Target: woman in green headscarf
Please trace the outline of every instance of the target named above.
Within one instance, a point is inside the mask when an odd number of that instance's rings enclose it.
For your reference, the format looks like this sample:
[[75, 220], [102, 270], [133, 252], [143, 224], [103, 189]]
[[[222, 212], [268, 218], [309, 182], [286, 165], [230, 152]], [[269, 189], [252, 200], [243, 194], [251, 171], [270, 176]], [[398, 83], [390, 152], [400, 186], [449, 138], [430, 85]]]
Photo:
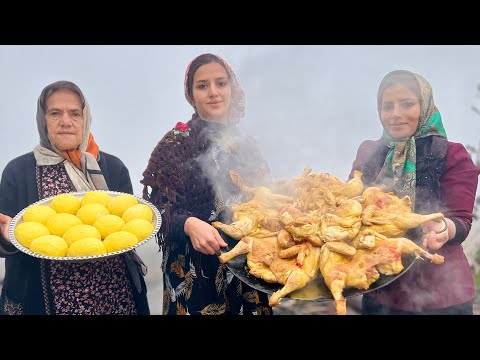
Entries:
[[394, 282], [363, 297], [363, 314], [473, 314], [473, 297], [476, 293], [472, 274], [461, 244], [466, 238], [471, 228], [473, 211], [479, 171], [463, 145], [448, 141], [440, 113], [435, 105], [430, 84], [420, 75], [404, 70], [396, 70], [387, 74], [380, 84], [377, 99], [378, 111], [384, 131], [382, 137], [375, 141], [367, 140], [360, 145], [352, 169], [362, 171], [365, 185], [386, 184], [399, 198], [408, 195], [412, 201], [412, 211], [423, 214], [443, 211], [446, 220], [441, 222], [432, 221], [422, 225], [423, 235], [422, 245], [428, 250], [434, 250], [445, 258], [443, 265], [434, 265], [426, 261], [417, 261], [408, 272]]

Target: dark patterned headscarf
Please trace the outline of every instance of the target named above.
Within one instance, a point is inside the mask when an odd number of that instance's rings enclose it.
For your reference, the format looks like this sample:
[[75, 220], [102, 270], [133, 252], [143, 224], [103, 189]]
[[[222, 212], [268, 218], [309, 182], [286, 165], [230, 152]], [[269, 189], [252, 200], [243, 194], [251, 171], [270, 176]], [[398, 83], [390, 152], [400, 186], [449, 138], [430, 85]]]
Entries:
[[380, 117], [383, 93], [388, 88], [394, 85], [404, 85], [416, 93], [420, 102], [421, 109], [418, 129], [410, 138], [398, 140], [391, 138], [384, 129], [382, 137], [385, 141], [389, 142], [390, 149], [388, 153], [383, 166], [376, 180], [377, 183], [383, 183], [386, 178], [393, 178], [393, 182], [392, 187], [398, 196], [409, 196], [414, 207], [416, 195], [417, 172], [416, 165], [416, 139], [424, 138], [430, 136], [438, 136], [447, 138], [440, 114], [434, 102], [432, 89], [429, 83], [421, 76], [412, 72], [404, 70], [397, 70], [389, 73], [384, 77], [379, 87], [377, 98], [377, 104]]

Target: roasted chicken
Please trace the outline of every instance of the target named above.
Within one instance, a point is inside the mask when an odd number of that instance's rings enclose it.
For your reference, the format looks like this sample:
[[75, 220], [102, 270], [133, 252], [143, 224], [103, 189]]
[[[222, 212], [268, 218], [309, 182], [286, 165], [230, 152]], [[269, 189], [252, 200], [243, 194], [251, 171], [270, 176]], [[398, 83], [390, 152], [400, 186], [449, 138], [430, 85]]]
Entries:
[[437, 213], [425, 215], [418, 214], [411, 212], [411, 199], [407, 196], [400, 199], [391, 192], [385, 192], [385, 188], [379, 187], [372, 187], [364, 190], [363, 197], [365, 198], [364, 209], [361, 215], [362, 224], [369, 229], [387, 236], [404, 236], [407, 230], [414, 228], [426, 222], [433, 220], [440, 220], [444, 218], [443, 213]]
[[[317, 275], [319, 269], [320, 247], [315, 247], [308, 243], [304, 243], [288, 249], [288, 251], [282, 250], [278, 242], [277, 236], [263, 238], [245, 237], [231, 250], [222, 254], [219, 258], [222, 263], [226, 263], [235, 257], [242, 254], [246, 254], [248, 268], [250, 274], [271, 283], [278, 283], [284, 285], [281, 289], [275, 292], [270, 296], [269, 305], [274, 306], [278, 305], [280, 299], [292, 292], [303, 287]], [[282, 257], [279, 256], [282, 251]]]
[[418, 246], [410, 240], [405, 238], [388, 238], [378, 233], [374, 233], [375, 241], [375, 246], [370, 250], [363, 250], [363, 249], [348, 253], [349, 248], [341, 248], [337, 249], [333, 247], [328, 243], [321, 248], [320, 270], [327, 286], [331, 291], [336, 303], [336, 310], [337, 314], [346, 314], [346, 303], [342, 293], [345, 288], [353, 287], [359, 289], [368, 289], [372, 283], [379, 279], [380, 273], [386, 275], [392, 275], [400, 273], [404, 268], [402, 261], [402, 255], [410, 254], [420, 258], [427, 258], [434, 264], [440, 264], [444, 261], [443, 257], [437, 254], [432, 254]]
[[230, 206], [234, 217], [229, 225], [214, 221], [213, 226], [224, 231], [229, 236], [240, 241], [230, 250], [220, 255], [220, 262], [225, 263], [242, 254], [246, 254], [248, 273], [270, 283], [278, 283], [284, 286], [270, 295], [270, 306], [276, 306], [282, 298], [310, 283], [321, 272], [325, 283], [334, 297], [338, 314], [346, 314], [346, 301], [342, 292], [347, 288], [367, 289], [382, 275], [395, 275], [403, 271], [402, 255], [413, 255], [439, 265], [444, 259], [439, 255], [429, 253], [404, 236], [407, 230], [414, 228], [428, 221], [442, 219], [443, 213], [424, 215], [413, 213], [410, 198], [406, 196], [400, 199], [382, 185], [364, 189], [361, 172], [356, 171], [352, 180], [344, 182], [327, 173], [311, 174], [311, 168], [305, 168], [302, 175], [289, 181], [278, 182], [273, 188], [248, 186], [238, 173], [230, 172], [231, 179], [250, 200], [241, 204]]

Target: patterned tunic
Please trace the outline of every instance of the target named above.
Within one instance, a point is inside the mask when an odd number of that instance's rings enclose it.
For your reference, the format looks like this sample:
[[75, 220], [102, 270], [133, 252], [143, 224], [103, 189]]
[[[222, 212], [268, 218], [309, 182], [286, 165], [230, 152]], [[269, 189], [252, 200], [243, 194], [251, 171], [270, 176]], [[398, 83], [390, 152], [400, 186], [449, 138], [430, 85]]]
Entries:
[[243, 283], [230, 272], [224, 265], [220, 264], [216, 256], [202, 255], [202, 270], [198, 272], [193, 263], [191, 254], [193, 249], [191, 243], [187, 242], [182, 251], [176, 251], [171, 255], [168, 249], [164, 256], [163, 268], [165, 287], [164, 285], [163, 314], [175, 315], [271, 315], [271, 309], [268, 305], [268, 299], [266, 294], [260, 293]]
[[[41, 269], [42, 283], [44, 294], [50, 298], [54, 314], [84, 315], [91, 314], [137, 314], [131, 287], [127, 277], [128, 271], [123, 257], [119, 256], [94, 262], [78, 263], [45, 260], [41, 260]], [[63, 193], [75, 191], [63, 165], [55, 165], [38, 167], [38, 182], [40, 198], [44, 198]]]

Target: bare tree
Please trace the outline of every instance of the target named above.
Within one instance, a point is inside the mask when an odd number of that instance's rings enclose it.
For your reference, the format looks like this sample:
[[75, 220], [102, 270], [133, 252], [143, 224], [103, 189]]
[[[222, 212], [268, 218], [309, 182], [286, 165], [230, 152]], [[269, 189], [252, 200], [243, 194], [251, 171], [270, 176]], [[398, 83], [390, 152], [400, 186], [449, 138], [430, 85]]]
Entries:
[[[476, 284], [478, 290], [480, 287], [480, 273], [476, 270], [480, 268], [480, 248], [476, 253], [474, 259], [473, 258], [474, 265], [472, 265], [472, 270]], [[472, 159], [476, 165], [480, 167], [480, 140], [476, 148], [475, 146], [467, 145], [465, 146], [472, 157]], [[477, 221], [479, 217], [480, 205], [480, 196], [477, 196], [474, 207], [473, 218]], [[471, 110], [477, 115], [480, 116], [480, 106], [474, 105], [471, 106]], [[477, 86], [477, 91], [476, 98], [480, 98], [480, 82]]]
[[[475, 147], [471, 145], [466, 145], [466, 147], [476, 165], [480, 167], [480, 139], [477, 147]], [[474, 213], [473, 215], [474, 219], [478, 219], [479, 215], [478, 213], [480, 206], [480, 197], [477, 197], [475, 203]], [[480, 116], [480, 107], [475, 104], [471, 105], [471, 109], [476, 115]], [[479, 99], [480, 99], [480, 83], [478, 84], [477, 85], [477, 93], [475, 97]], [[480, 100], [479, 103], [480, 105]]]

